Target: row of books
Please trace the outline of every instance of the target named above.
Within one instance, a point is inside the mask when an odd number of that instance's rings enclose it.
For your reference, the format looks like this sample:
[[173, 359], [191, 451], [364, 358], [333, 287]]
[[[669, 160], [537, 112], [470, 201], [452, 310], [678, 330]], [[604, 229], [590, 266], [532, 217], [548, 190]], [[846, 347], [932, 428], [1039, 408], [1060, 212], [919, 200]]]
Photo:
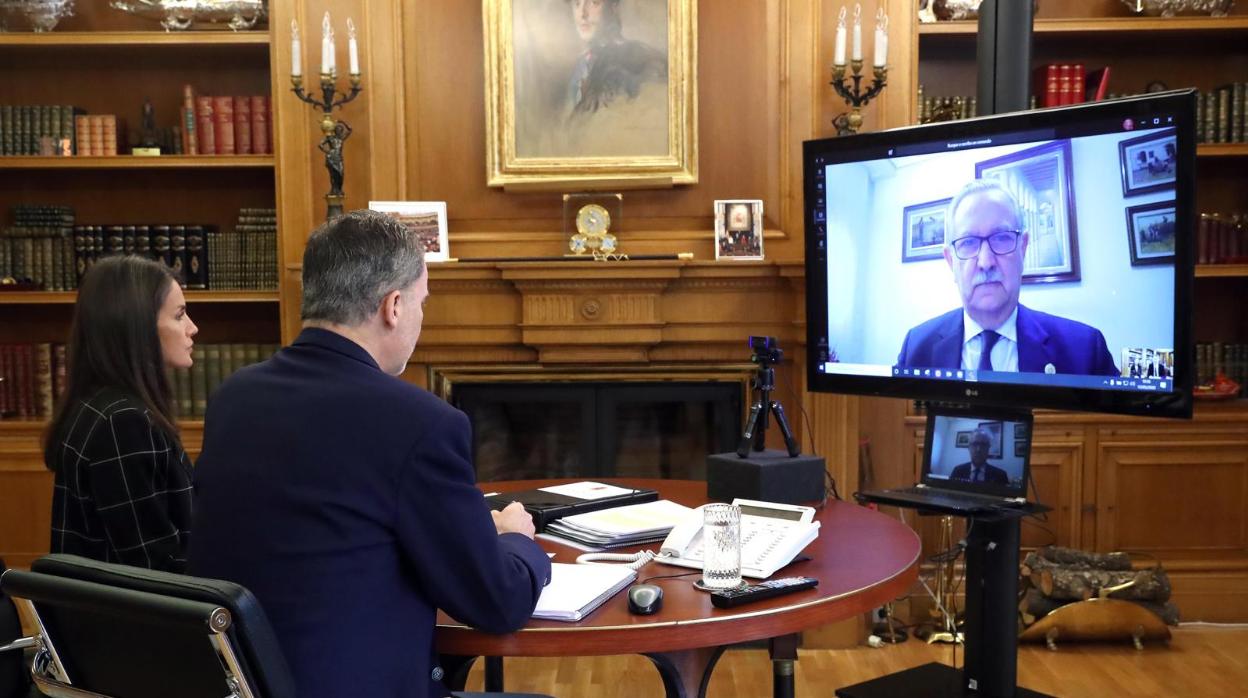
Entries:
[[182, 151], [191, 155], [272, 154], [271, 99], [264, 95], [242, 96], [219, 96], [197, 95], [190, 84], [183, 87], [182, 128]]
[[1241, 387], [1238, 397], [1248, 398], [1248, 344], [1226, 344], [1219, 342], [1196, 343], [1196, 376], [1198, 385], [1211, 384], [1220, 373], [1238, 383]]
[[114, 156], [118, 154], [118, 144], [122, 137], [124, 126], [115, 115], [92, 114], [75, 116], [75, 148], [73, 152], [79, 156]]
[[[0, 156], [49, 154], [41, 144], [52, 142], [57, 154], [72, 154], [75, 131], [75, 117], [86, 112], [82, 109], [68, 105], [22, 105], [2, 104], [0, 108]], [[69, 143], [69, 153], [59, 152], [63, 143]]]
[[280, 347], [276, 344], [238, 343], [196, 344], [192, 350], [193, 366], [188, 369], [177, 369], [172, 372], [171, 386], [178, 417], [185, 419], [204, 418], [210, 396], [222, 382], [240, 368], [262, 361], [272, 356]]
[[1197, 264], [1248, 264], [1248, 214], [1202, 213], [1199, 220], [1197, 235]]
[[1106, 97], [1110, 70], [1108, 66], [1088, 72], [1083, 63], [1050, 63], [1034, 67], [1033, 95], [1039, 107], [1052, 107], [1100, 100]]
[[47, 290], [64, 291], [76, 289], [83, 274], [100, 258], [118, 254], [131, 254], [161, 261], [175, 271], [186, 288], [200, 290], [274, 290], [278, 287], [275, 209], [242, 208], [234, 228], [221, 231], [212, 224], [74, 225], [72, 211], [59, 217], [34, 215], [29, 211], [40, 207], [15, 207], [14, 218], [18, 225], [0, 228], [0, 276]]
[[1244, 143], [1248, 138], [1248, 83], [1238, 82], [1200, 93], [1198, 99], [1197, 140], [1202, 143]]
[[48, 419], [52, 415], [55, 399], [64, 389], [66, 358], [64, 344], [0, 344], [0, 420], [12, 419], [21, 420]]
[[[66, 348], [64, 344], [29, 343], [25, 344], [0, 344], [0, 420], [46, 420], [52, 416], [55, 401], [64, 390], [66, 378]], [[206, 412], [208, 397], [227, 378], [239, 369], [272, 356], [279, 349], [277, 344], [226, 343], [222, 344], [198, 344], [192, 349], [193, 365], [190, 369], [178, 369], [172, 372], [171, 385], [177, 416], [184, 419], [202, 418]]]

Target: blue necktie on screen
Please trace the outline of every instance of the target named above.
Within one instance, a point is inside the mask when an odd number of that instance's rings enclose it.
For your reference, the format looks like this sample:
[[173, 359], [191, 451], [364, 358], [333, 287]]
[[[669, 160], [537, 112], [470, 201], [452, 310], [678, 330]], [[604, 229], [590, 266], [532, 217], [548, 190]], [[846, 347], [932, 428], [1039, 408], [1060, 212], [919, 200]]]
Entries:
[[985, 330], [981, 333], [982, 341], [983, 339], [978, 368], [979, 371], [992, 371], [991, 354], [993, 348], [1001, 335], [991, 330]]

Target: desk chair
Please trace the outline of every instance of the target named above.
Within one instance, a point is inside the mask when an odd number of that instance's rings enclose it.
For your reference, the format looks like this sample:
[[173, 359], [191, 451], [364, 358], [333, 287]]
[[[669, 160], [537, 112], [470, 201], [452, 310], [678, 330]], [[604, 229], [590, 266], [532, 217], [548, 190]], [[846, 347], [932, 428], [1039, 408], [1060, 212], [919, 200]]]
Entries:
[[29, 610], [38, 623], [32, 677], [43, 694], [61, 697], [164, 698], [172, 694], [185, 698], [294, 698], [294, 685], [269, 623], [255, 598], [244, 587], [231, 583], [99, 562], [75, 556], [55, 554], [35, 560], [31, 571], [7, 570], [0, 578], [0, 588]]

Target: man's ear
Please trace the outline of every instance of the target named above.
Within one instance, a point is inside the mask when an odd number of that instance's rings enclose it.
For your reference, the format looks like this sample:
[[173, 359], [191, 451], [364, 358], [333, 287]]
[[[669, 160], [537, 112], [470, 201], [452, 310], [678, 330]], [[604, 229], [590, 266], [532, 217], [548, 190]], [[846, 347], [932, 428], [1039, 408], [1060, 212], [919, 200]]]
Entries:
[[1025, 258], [1030, 236], [1028, 232], [1023, 232], [1020, 236], [1019, 245], [1020, 257]]
[[389, 329], [397, 327], [401, 310], [400, 306], [401, 294], [399, 290], [395, 290], [386, 294], [383, 298], [379, 309], [383, 326]]
[[946, 244], [942, 249], [943, 256], [949, 267], [951, 271], [956, 271], [954, 268], [954, 259], [952, 253], [952, 249], [950, 245]]

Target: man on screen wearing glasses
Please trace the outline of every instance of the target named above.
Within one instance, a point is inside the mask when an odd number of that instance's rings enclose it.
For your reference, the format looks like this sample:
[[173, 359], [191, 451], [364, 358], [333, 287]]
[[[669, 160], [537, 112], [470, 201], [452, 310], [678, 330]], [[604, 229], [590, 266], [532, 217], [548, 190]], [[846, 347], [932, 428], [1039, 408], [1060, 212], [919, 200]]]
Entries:
[[1083, 375], [1120, 375], [1101, 332], [1088, 325], [1028, 308], [1018, 302], [1028, 235], [1022, 228], [1022, 213], [1014, 197], [995, 180], [980, 179], [970, 182], [951, 200], [946, 217], [950, 232], [943, 253], [960, 294], [963, 306], [911, 328], [905, 337], [897, 362], [898, 367], [943, 368], [983, 371], [1052, 373]]

